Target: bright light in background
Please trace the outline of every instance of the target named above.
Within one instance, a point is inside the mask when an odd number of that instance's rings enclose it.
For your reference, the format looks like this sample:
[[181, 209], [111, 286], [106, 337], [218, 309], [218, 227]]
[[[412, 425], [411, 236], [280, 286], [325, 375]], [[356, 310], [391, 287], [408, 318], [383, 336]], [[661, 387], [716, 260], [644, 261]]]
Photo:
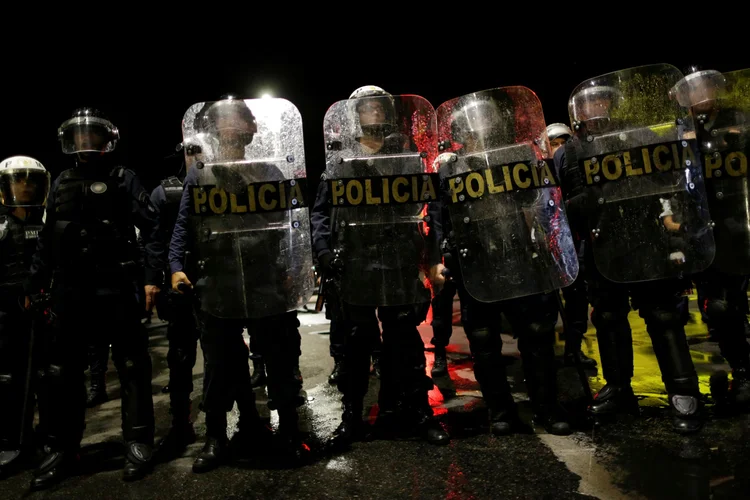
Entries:
[[269, 99], [273, 97], [271, 93], [266, 92], [261, 95], [261, 98], [265, 99]]

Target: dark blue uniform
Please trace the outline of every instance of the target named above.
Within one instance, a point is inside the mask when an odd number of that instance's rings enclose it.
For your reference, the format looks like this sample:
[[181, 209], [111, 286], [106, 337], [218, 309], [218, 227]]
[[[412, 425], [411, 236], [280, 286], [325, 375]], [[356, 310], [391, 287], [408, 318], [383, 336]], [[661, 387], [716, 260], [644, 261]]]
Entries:
[[[170, 274], [165, 266], [165, 281], [157, 302], [157, 309], [162, 319], [168, 321], [167, 334], [169, 345], [167, 360], [170, 372], [169, 379], [170, 405], [174, 428], [183, 428], [190, 425], [191, 395], [193, 388], [192, 371], [196, 361], [197, 342], [199, 335], [191, 303], [184, 297], [171, 291]], [[151, 193], [151, 200], [157, 212], [156, 219], [163, 245], [163, 253], [158, 258], [166, 263], [169, 245], [177, 217], [183, 189], [183, 181], [174, 176], [162, 181]]]
[[[378, 319], [382, 322], [382, 351], [380, 356], [381, 386], [379, 397], [379, 416], [393, 416], [399, 407], [407, 420], [418, 425], [428, 438], [442, 444], [448, 440], [447, 435], [437, 436], [434, 430], [435, 425], [427, 395], [433, 384], [425, 374], [424, 344], [416, 327], [425, 319], [429, 306], [429, 301], [406, 306], [395, 306], [371, 307], [348, 304], [345, 297], [339, 297], [332, 286], [326, 292], [329, 297], [329, 305], [335, 303], [333, 316], [336, 322], [335, 328], [344, 342], [343, 357], [338, 382], [345, 408], [339, 433], [347, 436], [354, 427], [360, 425], [364, 397], [368, 389], [371, 353], [380, 335]], [[319, 262], [332, 252], [331, 225], [331, 207], [327, 183], [324, 179], [319, 185], [315, 203], [311, 215], [313, 247]], [[435, 265], [441, 261], [436, 245], [427, 245], [431, 251], [428, 257], [430, 265]], [[363, 286], [365, 286], [367, 270], [352, 270], [363, 273]]]
[[[266, 362], [268, 383], [269, 406], [279, 411], [280, 431], [290, 436], [297, 433], [297, 408], [301, 382], [295, 375], [295, 369], [298, 363], [301, 340], [298, 329], [297, 311], [256, 319], [223, 319], [201, 311], [200, 316], [200, 333], [205, 365], [202, 408], [206, 413], [207, 437], [226, 441], [226, 415], [236, 400], [240, 414], [240, 428], [255, 427], [259, 418], [250, 381], [249, 362], [249, 352], [242, 336], [243, 328], [247, 327], [251, 336], [255, 336], [259, 353]], [[191, 246], [188, 209], [190, 201], [189, 189], [184, 189], [170, 245], [169, 256], [170, 269], [172, 273], [184, 271], [190, 279], [197, 279], [189, 266], [185, 268], [185, 256]], [[197, 185], [197, 170], [190, 169], [185, 180], [185, 188]]]
[[[602, 364], [603, 374], [607, 384], [600, 392], [592, 406], [593, 413], [637, 412], [637, 402], [630, 386], [633, 375], [633, 357], [632, 334], [628, 319], [631, 304], [645, 320], [655, 353], [661, 369], [663, 379], [673, 407], [675, 402], [683, 408], [681, 413], [688, 419], [694, 419], [696, 415], [691, 403], [682, 401], [681, 397], [699, 397], [698, 378], [688, 349], [683, 323], [678, 310], [681, 294], [685, 288], [684, 283], [676, 279], [650, 281], [646, 283], [621, 284], [613, 282], [602, 276], [596, 266], [592, 251], [586, 251], [584, 257], [589, 299], [593, 309], [591, 318], [596, 330]], [[568, 155], [576, 155], [574, 144], [570, 141], [556, 152], [555, 161], [559, 166], [561, 181], [571, 227], [579, 234], [585, 235], [587, 249], [593, 248], [588, 222], [594, 215], [589, 198], [582, 185], [582, 175], [578, 168], [578, 158], [569, 166]], [[677, 419], [674, 426], [695, 429], [696, 422], [688, 423]]]
[[[554, 330], [558, 313], [556, 300], [551, 293], [529, 296], [492, 303], [480, 302], [470, 295], [464, 286], [455, 243], [452, 239], [452, 223], [444, 201], [430, 203], [428, 210], [431, 231], [452, 258], [445, 261], [458, 292], [461, 306], [461, 321], [470, 343], [475, 375], [490, 412], [493, 433], [503, 434], [511, 431], [517, 419], [517, 412], [505, 371], [502, 355], [501, 323], [500, 312], [504, 312], [518, 340], [528, 392], [538, 421], [549, 428], [550, 432], [564, 434], [570, 431], [560, 417], [557, 404], [556, 367], [554, 356]], [[447, 193], [447, 186], [442, 186], [443, 194]]]
[[[153, 207], [137, 176], [130, 170], [97, 164], [65, 170], [53, 183], [47, 203], [47, 219], [39, 239], [31, 270], [31, 275], [25, 286], [27, 295], [50, 289], [52, 296], [52, 310], [57, 318], [40, 386], [40, 412], [47, 411], [55, 417], [49, 419], [49, 443], [53, 451], [74, 452], [79, 447], [84, 428], [86, 395], [83, 380], [86, 363], [86, 348], [95, 338], [112, 345], [113, 358], [121, 382], [123, 429], [124, 439], [130, 443], [153, 444], [154, 422], [151, 392], [151, 361], [148, 351], [148, 337], [141, 323], [143, 303], [139, 302], [144, 284], [162, 285], [164, 263], [158, 260], [164, 251], [157, 234]], [[147, 252], [144, 276], [138, 276], [141, 267], [135, 232], [136, 225], [144, 239]]]
[[23, 425], [26, 436], [30, 434], [33, 417], [33, 407], [23, 415], [25, 390], [29, 381], [26, 380], [30, 350], [31, 321], [29, 313], [23, 310], [24, 298], [23, 280], [28, 277], [31, 258], [36, 246], [36, 241], [41, 224], [41, 209], [31, 213], [26, 220], [21, 220], [12, 214], [12, 209], [0, 206], [0, 405], [3, 409], [0, 413], [0, 473], [6, 464], [4, 459], [16, 459], [18, 455], [1, 453], [19, 451], [25, 443], [21, 443], [21, 430]]

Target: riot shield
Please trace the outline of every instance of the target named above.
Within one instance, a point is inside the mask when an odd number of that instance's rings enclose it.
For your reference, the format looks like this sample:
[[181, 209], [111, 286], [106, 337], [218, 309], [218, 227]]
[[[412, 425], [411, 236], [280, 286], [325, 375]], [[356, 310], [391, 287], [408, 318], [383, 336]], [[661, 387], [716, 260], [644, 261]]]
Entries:
[[673, 88], [673, 94], [681, 105], [689, 109], [696, 124], [696, 133], [700, 148], [710, 212], [713, 223], [716, 248], [715, 268], [726, 274], [750, 275], [750, 192], [748, 188], [747, 165], [750, 152], [750, 68], [723, 74], [711, 70], [696, 72], [685, 77]]
[[342, 298], [349, 304], [368, 306], [389, 306], [413, 304], [429, 301], [430, 293], [425, 283], [429, 255], [438, 255], [437, 246], [426, 234], [424, 221], [426, 203], [437, 198], [437, 178], [430, 171], [435, 155], [435, 116], [433, 106], [422, 97], [411, 95], [367, 97], [336, 102], [327, 111], [324, 122], [324, 131], [327, 159], [325, 176], [331, 207], [332, 246], [341, 270], [338, 282]]
[[481, 302], [493, 302], [541, 293], [570, 285], [578, 275], [578, 259], [562, 202], [561, 193], [548, 152], [550, 148], [541, 103], [531, 90], [521, 86], [491, 89], [462, 96], [443, 103], [438, 109], [439, 150], [449, 154], [440, 155], [440, 179], [445, 189], [453, 236], [452, 246], [458, 249], [458, 260], [466, 291]]
[[683, 76], [672, 65], [659, 64], [626, 69], [584, 81], [573, 92], [568, 106], [575, 135], [573, 139], [576, 155], [567, 162], [577, 169], [589, 201], [589, 226], [592, 233], [594, 259], [599, 272], [610, 281], [626, 283], [677, 277], [702, 271], [712, 263], [715, 251], [700, 157], [697, 153], [693, 122], [682, 107], [670, 95], [670, 90]]
[[203, 311], [222, 318], [259, 318], [291, 311], [305, 304], [312, 294], [314, 282], [310, 236], [302, 123], [299, 110], [287, 100], [276, 98], [243, 100], [232, 99], [194, 104], [189, 108], [183, 119], [183, 139], [187, 168], [197, 170], [197, 186], [188, 186], [190, 200], [189, 211], [195, 260], [187, 265], [197, 273], [195, 284]]

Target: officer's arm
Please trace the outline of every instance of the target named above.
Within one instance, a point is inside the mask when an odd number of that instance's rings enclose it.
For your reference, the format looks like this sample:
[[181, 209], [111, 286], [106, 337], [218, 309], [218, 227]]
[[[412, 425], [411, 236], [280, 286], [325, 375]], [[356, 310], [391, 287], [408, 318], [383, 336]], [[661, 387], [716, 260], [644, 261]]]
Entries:
[[315, 253], [318, 258], [325, 254], [330, 253], [331, 248], [330, 205], [328, 201], [328, 183], [323, 179], [319, 184], [315, 202], [311, 212], [312, 235], [312, 242]]
[[198, 185], [194, 169], [189, 170], [185, 180], [185, 188], [183, 191], [178, 213], [169, 246], [169, 250], [168, 259], [171, 273], [184, 272], [184, 263], [188, 240], [188, 211], [190, 199], [190, 186]]
[[30, 275], [24, 283], [24, 290], [27, 295], [36, 294], [41, 290], [49, 286], [52, 270], [52, 262], [51, 247], [53, 240], [56, 221], [55, 208], [55, 196], [56, 190], [59, 185], [59, 176], [52, 185], [47, 199], [45, 221], [43, 228], [39, 235], [35, 252], [32, 258], [30, 269]]
[[139, 178], [132, 172], [126, 171], [125, 181], [127, 189], [132, 198], [132, 212], [134, 221], [140, 232], [146, 252], [144, 265], [145, 269], [145, 284], [159, 287], [163, 285], [164, 280], [163, 269], [165, 265], [164, 258], [166, 252], [164, 244], [157, 232], [158, 228], [156, 216], [156, 210], [152, 203], [149, 195], [140, 182]]
[[440, 248], [443, 238], [443, 222], [442, 218], [444, 202], [439, 200], [428, 203], [427, 214], [425, 221], [428, 228], [427, 245], [427, 250], [428, 262], [430, 266], [436, 265], [442, 261], [442, 255]]

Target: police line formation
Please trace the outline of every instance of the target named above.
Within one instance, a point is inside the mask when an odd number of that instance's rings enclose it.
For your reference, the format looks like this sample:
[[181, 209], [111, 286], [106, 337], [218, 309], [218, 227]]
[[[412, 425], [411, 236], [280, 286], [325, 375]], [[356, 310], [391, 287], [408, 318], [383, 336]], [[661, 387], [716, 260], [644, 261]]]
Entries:
[[[518, 343], [535, 423], [558, 435], [573, 432], [567, 413], [559, 406], [553, 347], [559, 291], [578, 290], [566, 297], [566, 308], [583, 302], [583, 316], [568, 317], [578, 336], [567, 354], [576, 365], [594, 362], [579, 351], [586, 324], [588, 290], [606, 384], [587, 409], [598, 418], [639, 411], [631, 385], [634, 352], [627, 316], [632, 304], [645, 320], [666, 388], [676, 433], [694, 433], [702, 428], [700, 392], [678, 308], [687, 281], [694, 280], [706, 289], [707, 312], [734, 376], [728, 399], [742, 409], [750, 400], [750, 350], [744, 337], [746, 276], [750, 274], [750, 223], [747, 163], [750, 133], [750, 69], [721, 74], [710, 69], [683, 73], [667, 63], [622, 70], [586, 80], [575, 88], [568, 103], [571, 125], [546, 124], [540, 101], [530, 89], [518, 86], [489, 89], [452, 99], [436, 108], [419, 95], [393, 95], [376, 86], [364, 86], [329, 108], [324, 120], [326, 166], [313, 204], [307, 199], [302, 119], [295, 105], [282, 98], [244, 100], [231, 96], [190, 106], [182, 121], [185, 170], [146, 193], [135, 173], [109, 160], [119, 138], [117, 128], [99, 111], [82, 107], [58, 128], [60, 145], [76, 164], [52, 182], [43, 165], [31, 157], [15, 156], [0, 163], [2, 286], [0, 325], [1, 469], [6, 473], [22, 468], [31, 449], [43, 450], [30, 487], [45, 489], [74, 472], [85, 425], [87, 348], [110, 344], [121, 384], [123, 437], [126, 444], [125, 480], [141, 479], [154, 465], [154, 418], [147, 334], [141, 324], [143, 301], [168, 321], [171, 428], [157, 452], [176, 457], [197, 439], [190, 418], [193, 367], [199, 338], [205, 360], [202, 404], [206, 420], [205, 444], [192, 466], [195, 473], [211, 470], [233, 457], [272, 446], [292, 461], [303, 461], [306, 448], [298, 431], [300, 334], [297, 310], [315, 293], [315, 268], [323, 278], [320, 292], [338, 338], [335, 379], [343, 396], [343, 416], [329, 444], [340, 450], [371, 432], [417, 435], [438, 446], [450, 440], [429, 406], [424, 346], [417, 329], [433, 303], [437, 371], [444, 371], [453, 297], [457, 292], [477, 378], [489, 411], [489, 431], [501, 436], [522, 429], [501, 359], [500, 312], [505, 312]], [[252, 390], [243, 327], [249, 330], [253, 351], [263, 358], [270, 407], [280, 415], [276, 433], [260, 419]], [[381, 335], [379, 412], [373, 431], [362, 420], [372, 352]], [[227, 412], [237, 403], [240, 430], [227, 441]], [[39, 412], [39, 425], [32, 429], [35, 404]], [[94, 325], [111, 325], [106, 335]]]

